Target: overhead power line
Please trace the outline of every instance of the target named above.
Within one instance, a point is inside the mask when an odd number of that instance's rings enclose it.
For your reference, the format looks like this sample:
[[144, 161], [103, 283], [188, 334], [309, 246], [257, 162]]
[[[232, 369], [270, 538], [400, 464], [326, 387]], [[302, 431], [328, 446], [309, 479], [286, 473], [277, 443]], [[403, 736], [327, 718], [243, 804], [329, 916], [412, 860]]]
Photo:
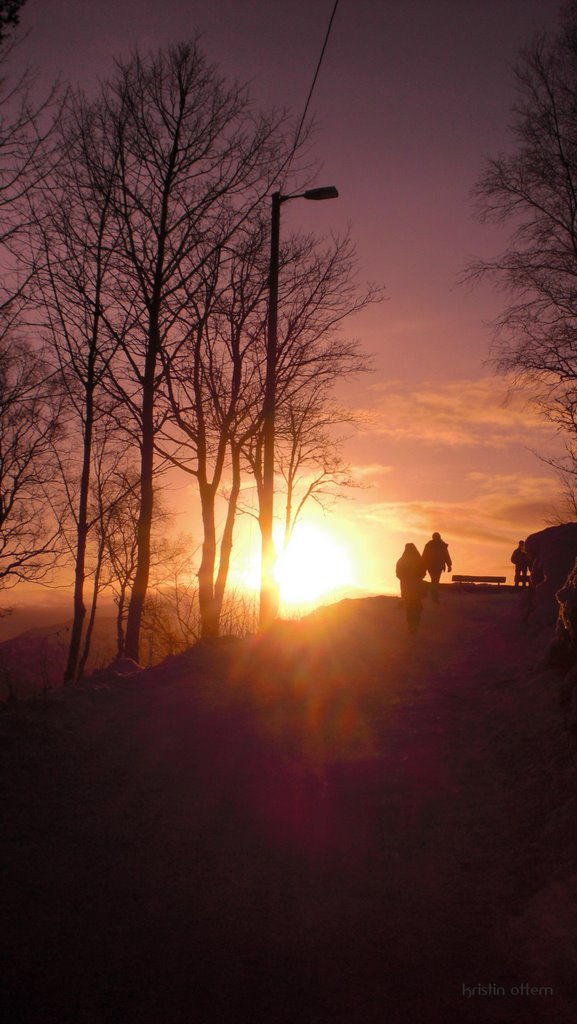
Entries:
[[322, 64], [329, 39], [339, 0], [335, 0], [319, 58], [304, 108], [296, 133], [292, 149], [288, 158], [284, 172], [283, 183], [288, 175], [291, 163], [297, 148], [316, 84]]

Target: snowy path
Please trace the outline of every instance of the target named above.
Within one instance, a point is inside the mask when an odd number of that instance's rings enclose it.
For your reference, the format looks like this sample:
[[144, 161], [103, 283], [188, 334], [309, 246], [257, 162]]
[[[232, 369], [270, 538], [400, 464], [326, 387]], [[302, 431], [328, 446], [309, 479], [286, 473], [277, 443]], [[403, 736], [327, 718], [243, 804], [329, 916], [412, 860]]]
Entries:
[[[0, 723], [9, 740], [19, 730], [24, 745], [8, 759], [9, 863], [2, 907], [7, 927], [8, 1024], [190, 1024], [358, 1024], [464, 1022], [495, 1024], [571, 1022], [577, 1014], [574, 921], [563, 917], [567, 878], [575, 869], [575, 767], [550, 681], [528, 674], [541, 648], [520, 628], [514, 596], [450, 596], [438, 607], [427, 607], [420, 635], [409, 637], [396, 600], [351, 601], [300, 627], [281, 627], [272, 637], [170, 661], [133, 684], [90, 693], [33, 713]], [[543, 932], [556, 905], [533, 894], [555, 892], [560, 909], [554, 939]]]

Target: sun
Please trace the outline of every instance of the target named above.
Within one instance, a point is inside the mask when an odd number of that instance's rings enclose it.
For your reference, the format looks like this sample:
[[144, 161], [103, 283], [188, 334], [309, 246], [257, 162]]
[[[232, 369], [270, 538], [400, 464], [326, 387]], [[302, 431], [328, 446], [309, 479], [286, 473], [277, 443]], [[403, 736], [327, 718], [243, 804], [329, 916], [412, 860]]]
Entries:
[[277, 563], [276, 575], [280, 590], [281, 601], [286, 604], [293, 605], [313, 603], [337, 589], [352, 583], [352, 571], [349, 558], [344, 548], [327, 532], [307, 523], [297, 523], [290, 541], [286, 549], [280, 556]]

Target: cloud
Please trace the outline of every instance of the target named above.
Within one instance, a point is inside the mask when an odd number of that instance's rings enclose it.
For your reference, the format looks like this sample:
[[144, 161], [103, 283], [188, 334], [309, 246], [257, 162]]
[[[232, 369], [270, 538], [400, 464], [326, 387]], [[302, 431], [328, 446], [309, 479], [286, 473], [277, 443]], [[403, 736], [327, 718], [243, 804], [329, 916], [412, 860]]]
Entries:
[[553, 429], [531, 404], [529, 395], [519, 393], [509, 396], [502, 378], [488, 376], [475, 380], [426, 382], [412, 389], [405, 388], [397, 382], [374, 386], [372, 390], [373, 403], [365, 423], [363, 433], [400, 440], [447, 447], [479, 446], [502, 449], [514, 443], [541, 445], [555, 437]]
[[529, 523], [548, 518], [554, 505], [560, 500], [560, 487], [558, 478], [547, 475], [537, 475], [506, 473], [497, 473], [491, 474], [472, 472], [468, 475], [478, 490], [478, 501], [495, 517], [509, 523], [516, 519], [525, 523]]
[[477, 485], [475, 493], [465, 501], [430, 501], [426, 500], [365, 503], [359, 510], [360, 517], [370, 524], [377, 524], [385, 530], [407, 534], [429, 534], [436, 530], [449, 537], [477, 543], [510, 543], [511, 537], [517, 539], [534, 531], [536, 522], [545, 525], [557, 493], [556, 480], [545, 477], [509, 474], [491, 476], [478, 473], [470, 473]]
[[385, 530], [408, 535], [429, 534], [438, 529], [443, 535], [478, 542], [500, 542], [512, 532], [488, 521], [482, 509], [472, 503], [443, 502], [398, 502], [396, 503], [382, 503], [367, 509], [363, 517], [366, 521], [380, 524]]
[[395, 467], [385, 464], [377, 463], [373, 463], [361, 465], [356, 463], [351, 466], [352, 475], [355, 480], [362, 481], [368, 480], [372, 483], [388, 475], [394, 471]]

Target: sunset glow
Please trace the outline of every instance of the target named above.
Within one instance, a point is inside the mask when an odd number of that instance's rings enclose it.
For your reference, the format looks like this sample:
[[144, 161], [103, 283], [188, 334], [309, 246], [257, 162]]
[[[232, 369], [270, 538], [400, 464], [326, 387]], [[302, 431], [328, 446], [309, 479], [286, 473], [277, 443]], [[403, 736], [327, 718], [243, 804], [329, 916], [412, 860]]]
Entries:
[[[309, 558], [300, 528], [279, 569], [283, 603], [295, 606], [327, 599], [332, 590], [349, 584], [362, 592], [398, 594], [395, 563], [409, 540], [420, 549], [437, 529], [448, 540], [456, 571], [511, 575], [510, 555], [518, 540], [544, 527], [559, 496], [559, 481], [551, 466], [565, 454], [559, 433], [531, 405], [528, 392], [510, 392], [508, 380], [487, 371], [492, 322], [502, 311], [503, 295], [487, 282], [457, 288], [469, 259], [493, 257], [507, 244], [508, 228], [475, 215], [470, 193], [488, 154], [506, 152], [511, 145], [510, 114], [518, 85], [513, 71], [518, 51], [536, 34], [558, 31], [558, 4], [538, 0], [438, 5], [422, 1], [417, 4], [389, 4], [340, 4], [310, 110], [321, 126], [318, 154], [327, 172], [309, 184], [335, 184], [340, 194], [336, 203], [296, 201], [282, 206], [281, 241], [301, 232], [328, 238], [350, 232], [358, 254], [359, 286], [369, 281], [385, 288], [385, 301], [360, 310], [343, 329], [375, 358], [374, 373], [341, 380], [338, 403], [354, 414], [358, 427], [351, 430], [342, 451], [356, 485], [331, 513], [330, 530], [321, 519], [303, 530], [322, 537]], [[249, 82], [254, 110], [289, 109], [299, 117], [326, 24], [324, 8], [299, 0], [290, 5], [216, 3], [169, 0], [165, 3], [72, 5], [50, 0], [21, 5], [21, 63], [38, 69], [44, 91], [57, 78], [96, 96], [99, 83], [115, 75], [112, 53], [124, 60], [136, 48], [164, 47], [199, 34], [208, 57], [228, 81]], [[260, 537], [239, 517], [230, 570], [230, 585], [258, 594], [260, 583]], [[169, 507], [200, 544], [203, 528], [196, 483], [175, 469], [167, 479]], [[269, 194], [261, 202], [264, 224], [271, 214]], [[275, 493], [275, 516], [283, 518], [281, 494]], [[218, 523], [225, 522], [225, 502], [218, 507]], [[253, 486], [247, 475], [245, 496]]]
[[352, 583], [352, 567], [346, 551], [329, 533], [309, 524], [303, 523], [297, 525], [287, 548], [279, 558], [277, 566], [277, 578], [279, 583], [281, 600], [288, 604], [297, 604], [313, 602], [339, 588]]
[[[357, 574], [354, 570], [352, 555], [335, 535], [319, 526], [304, 522], [296, 525], [290, 542], [285, 551], [279, 555], [275, 574], [279, 585], [281, 604], [287, 606], [305, 606], [313, 604], [345, 587], [356, 584]], [[241, 578], [241, 586], [257, 592], [260, 587], [260, 549]], [[282, 545], [280, 531], [275, 531], [275, 544], [278, 552]]]

